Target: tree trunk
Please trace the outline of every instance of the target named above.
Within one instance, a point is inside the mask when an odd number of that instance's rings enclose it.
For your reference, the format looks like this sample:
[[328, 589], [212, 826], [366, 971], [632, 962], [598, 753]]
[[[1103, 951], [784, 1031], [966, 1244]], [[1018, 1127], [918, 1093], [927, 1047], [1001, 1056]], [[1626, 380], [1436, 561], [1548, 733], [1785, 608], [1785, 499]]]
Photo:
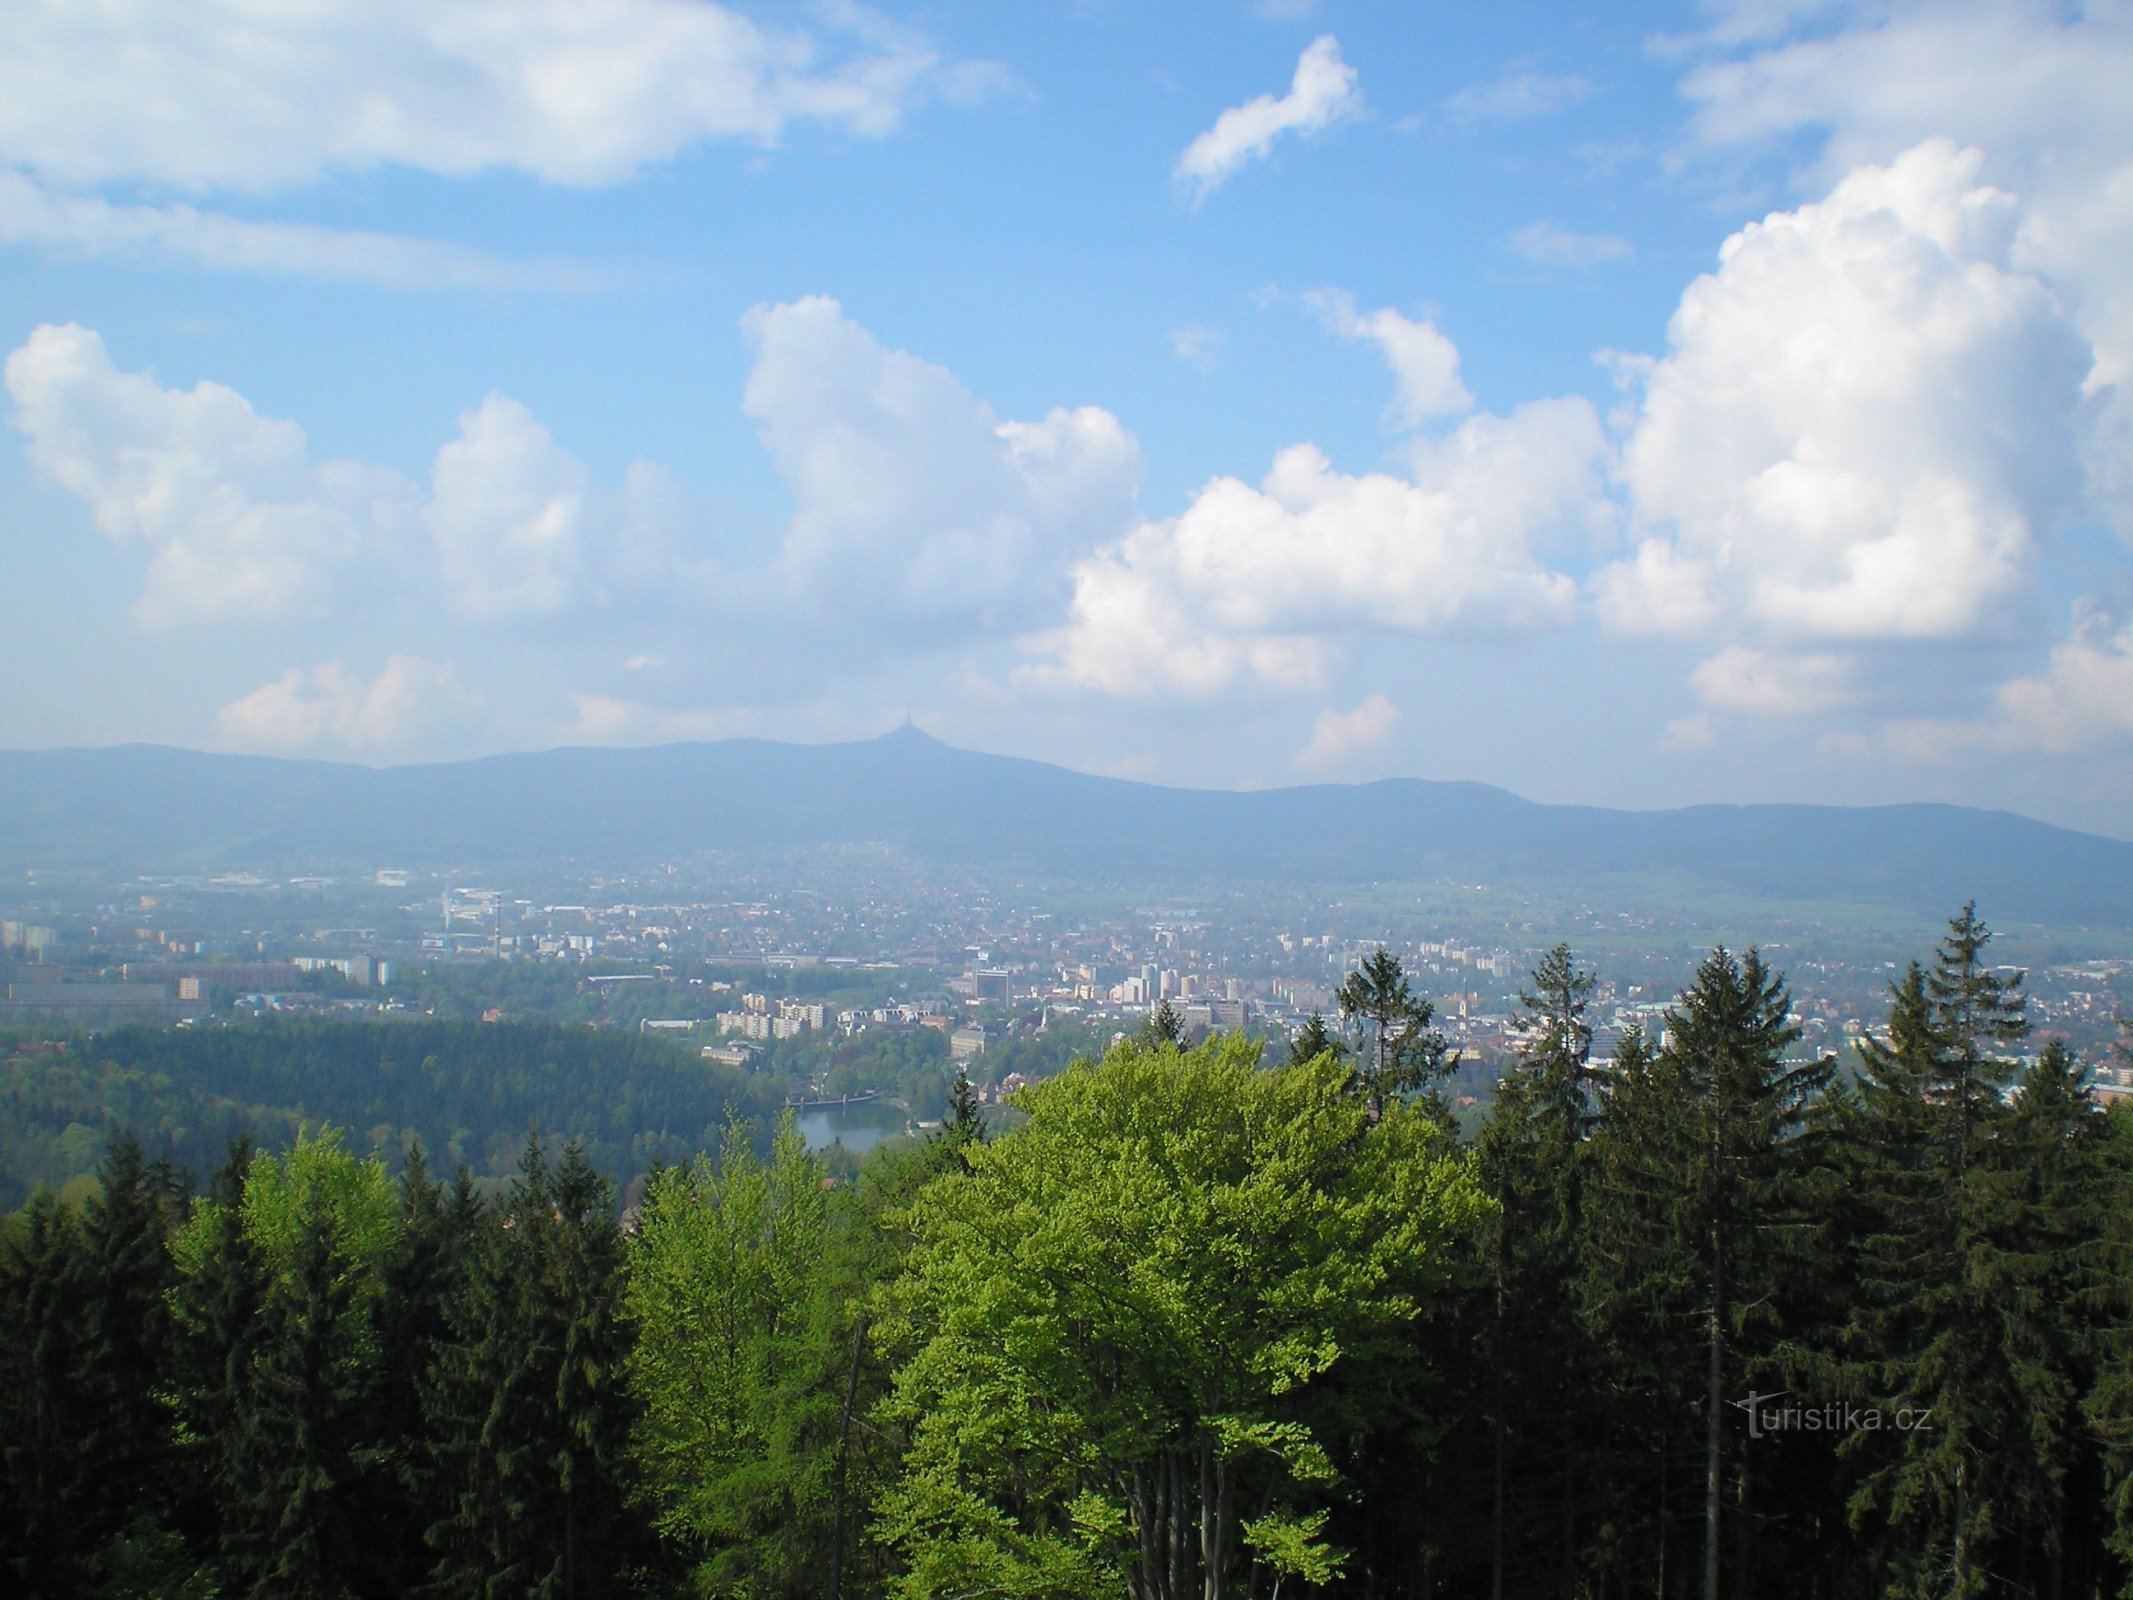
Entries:
[[576, 1535], [575, 1498], [572, 1490], [566, 1489], [564, 1497], [565, 1509], [565, 1529], [564, 1562], [565, 1593], [569, 1600], [576, 1600]]
[[1219, 1498], [1212, 1443], [1203, 1437], [1199, 1449], [1200, 1555], [1202, 1566], [1202, 1592], [1205, 1600], [1223, 1600], [1222, 1565], [1220, 1559]]
[[839, 1446], [834, 1477], [833, 1502], [833, 1532], [829, 1600], [840, 1600], [845, 1556], [847, 1489], [852, 1420], [855, 1406], [866, 1320], [862, 1314], [853, 1330], [847, 1382], [840, 1418]]
[[1565, 1439], [1565, 1452], [1562, 1471], [1559, 1511], [1561, 1519], [1560, 1582], [1561, 1600], [1575, 1600], [1577, 1568], [1575, 1535], [1576, 1521], [1575, 1490], [1575, 1456], [1572, 1449], [1575, 1439]]
[[1956, 1465], [1954, 1535], [1952, 1557], [1951, 1600], [1966, 1600], [1969, 1593], [1968, 1576], [1970, 1557], [1967, 1517], [1967, 1462], [1959, 1458]]
[[1736, 1596], [1744, 1600], [1750, 1589], [1749, 1577], [1753, 1570], [1748, 1545], [1751, 1527], [1748, 1511], [1751, 1499], [1751, 1473], [1744, 1459], [1736, 1481], [1735, 1515], [1733, 1532], [1734, 1548], [1734, 1587]]
[[1712, 1227], [1712, 1291], [1708, 1327], [1708, 1362], [1705, 1428], [1706, 1438], [1703, 1582], [1703, 1600], [1719, 1600], [1722, 1475], [1722, 1367], [1723, 1338], [1722, 1309], [1722, 1261], [1719, 1229], [1715, 1221]]
[[1660, 1443], [1660, 1478], [1657, 1508], [1658, 1522], [1658, 1552], [1655, 1600], [1666, 1600], [1667, 1592], [1668, 1542], [1670, 1530], [1668, 1469], [1669, 1463], [1670, 1443], [1663, 1434]]
[[1505, 1306], [1503, 1244], [1499, 1238], [1492, 1335], [1494, 1436], [1492, 1479], [1492, 1559], [1491, 1600], [1504, 1600], [1505, 1571], [1504, 1566], [1507, 1437], [1505, 1411], [1506, 1394], [1504, 1336]]

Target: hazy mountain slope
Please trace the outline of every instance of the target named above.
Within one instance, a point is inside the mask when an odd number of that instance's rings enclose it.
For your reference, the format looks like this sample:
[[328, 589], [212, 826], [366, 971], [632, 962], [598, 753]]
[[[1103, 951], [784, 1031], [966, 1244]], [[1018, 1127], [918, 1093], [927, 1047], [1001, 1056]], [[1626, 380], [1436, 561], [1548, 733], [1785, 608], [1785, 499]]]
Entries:
[[629, 750], [571, 749], [389, 770], [145, 747], [0, 753], [0, 868], [218, 868], [328, 861], [353, 866], [500, 865], [549, 858], [618, 864], [718, 850], [879, 841], [943, 863], [1024, 865], [1061, 874], [1150, 879], [1209, 877], [1348, 881], [1457, 874], [1493, 879], [1668, 872], [1754, 895], [1944, 910], [1974, 893], [2004, 918], [2133, 927], [2133, 846], [2003, 813], [1932, 804], [1863, 808], [1778, 805], [1640, 812], [1536, 804], [1486, 785], [1405, 780], [1239, 792], [1174, 789], [1080, 774], [1042, 763], [961, 751], [909, 729], [869, 742], [814, 747], [745, 740]]

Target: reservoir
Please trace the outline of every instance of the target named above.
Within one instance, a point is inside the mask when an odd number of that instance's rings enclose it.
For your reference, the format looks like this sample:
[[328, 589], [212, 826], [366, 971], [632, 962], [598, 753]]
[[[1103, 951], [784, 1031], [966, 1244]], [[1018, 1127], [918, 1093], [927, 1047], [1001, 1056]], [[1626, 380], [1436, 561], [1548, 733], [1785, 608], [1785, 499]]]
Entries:
[[808, 1148], [818, 1150], [840, 1142], [854, 1154], [864, 1153], [886, 1137], [903, 1132], [906, 1116], [901, 1108], [880, 1100], [858, 1104], [812, 1108], [801, 1111], [797, 1119], [799, 1132]]

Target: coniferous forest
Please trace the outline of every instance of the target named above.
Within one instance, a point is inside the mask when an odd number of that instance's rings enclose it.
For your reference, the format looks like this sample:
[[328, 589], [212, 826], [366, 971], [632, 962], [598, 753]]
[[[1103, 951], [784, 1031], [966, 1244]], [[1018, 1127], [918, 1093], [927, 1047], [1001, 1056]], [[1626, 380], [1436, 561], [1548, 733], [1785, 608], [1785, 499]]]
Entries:
[[0, 1559], [18, 1596], [709, 1596], [1216, 1600], [1282, 1596], [2093, 1597], [2133, 1593], [2133, 1125], [2098, 1109], [2065, 1049], [2029, 1047], [2020, 983], [1988, 960], [1988, 932], [1970, 910], [1891, 987], [1886, 1033], [1842, 1061], [1801, 1051], [1784, 979], [1754, 952], [1713, 951], [1656, 1031], [1590, 1059], [1590, 974], [1561, 947], [1530, 976], [1523, 1050], [1475, 1138], [1461, 1141], [1439, 1087], [1454, 1063], [1396, 961], [1380, 953], [1342, 988], [1339, 1025], [1313, 1025], [1279, 1060], [1232, 1036], [1184, 1048], [1171, 1017], [1020, 1096], [1011, 1116], [988, 1126], [964, 1083], [936, 1136], [883, 1149], [841, 1179], [785, 1125], [768, 1138], [737, 1115], [714, 1150], [646, 1173], [629, 1210], [586, 1148], [530, 1141], [506, 1186], [412, 1153], [396, 1172], [326, 1129], [269, 1152], [238, 1136], [200, 1180], [115, 1135], [93, 1196], [71, 1207], [42, 1192], [10, 1221], [0, 1268]]

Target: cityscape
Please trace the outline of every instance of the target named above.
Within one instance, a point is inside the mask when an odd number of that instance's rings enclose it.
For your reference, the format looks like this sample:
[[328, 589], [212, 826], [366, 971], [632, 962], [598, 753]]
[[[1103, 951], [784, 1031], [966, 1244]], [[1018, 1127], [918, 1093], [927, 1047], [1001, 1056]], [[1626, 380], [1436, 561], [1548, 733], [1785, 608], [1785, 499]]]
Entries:
[[[15, 891], [0, 931], [8, 980], [0, 1021], [201, 1022], [247, 1016], [565, 1018], [662, 1035], [732, 1067], [795, 1071], [794, 1099], [824, 1092], [838, 1042], [871, 1029], [932, 1029], [983, 1090], [1032, 1080], [1026, 1066], [995, 1070], [1003, 1043], [1055, 1034], [1069, 1049], [1034, 1058], [1047, 1073], [1134, 1031], [1167, 1005], [1190, 1039], [1218, 1030], [1287, 1041], [1315, 1014], [1339, 1023], [1338, 988], [1377, 949], [1395, 955], [1460, 1058], [1458, 1104], [1472, 1112], [1528, 1040], [1516, 1003], [1545, 952], [1561, 940], [1597, 970], [1592, 1055], [1601, 1064], [1626, 1026], [1663, 1036], [1666, 1012], [1708, 938], [1757, 944], [1790, 981], [1801, 1053], [1852, 1056], [1861, 1037], [1884, 1036], [1889, 989], [1899, 974], [1885, 936], [1797, 919], [1729, 936], [1695, 915], [1637, 915], [1509, 902], [1466, 885], [1356, 886], [1346, 891], [1232, 885], [1191, 896], [1146, 896], [935, 869], [880, 851], [793, 858], [779, 868], [703, 862], [566, 882], [568, 899], [389, 867], [362, 880], [234, 874]], [[2104, 1055], [2133, 1005], [2133, 957], [2110, 953], [2122, 940], [2040, 932], [2002, 939], [2027, 979], [2032, 1052], [2057, 1039], [2097, 1064], [2091, 1092], [2108, 1099], [2133, 1085]], [[894, 1083], [851, 1084], [842, 1092], [895, 1093]], [[521, 973], [511, 999], [488, 975]]]

